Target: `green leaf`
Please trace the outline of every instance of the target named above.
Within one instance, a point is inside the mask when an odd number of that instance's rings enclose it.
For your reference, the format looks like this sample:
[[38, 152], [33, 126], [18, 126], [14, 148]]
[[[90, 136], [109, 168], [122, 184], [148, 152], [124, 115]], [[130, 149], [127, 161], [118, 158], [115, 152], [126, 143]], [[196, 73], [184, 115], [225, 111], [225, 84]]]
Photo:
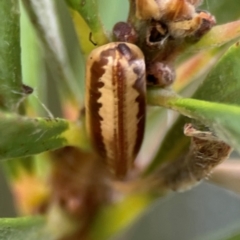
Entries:
[[[216, 102], [235, 104], [240, 104], [239, 92], [240, 90], [240, 70], [239, 66], [240, 56], [240, 48], [238, 42], [230, 47], [220, 59], [207, 76], [203, 82], [193, 96], [194, 98]], [[186, 119], [181, 116], [179, 118], [169, 131], [154, 159], [149, 166], [146, 172], [148, 174], [156, 168], [160, 164], [165, 161], [171, 161], [175, 159], [180, 155], [184, 154], [187, 150], [189, 142], [189, 140], [183, 133], [183, 127], [185, 123], [191, 121], [190, 119]], [[236, 147], [235, 145], [231, 145]]]
[[220, 138], [233, 147], [240, 153], [240, 126], [239, 122], [240, 116], [240, 107], [229, 105], [191, 99], [178, 99], [172, 103], [173, 109], [178, 111], [182, 114], [200, 121], [207, 126], [209, 126]]
[[83, 59], [81, 55], [78, 41], [69, 12], [64, 1], [52, 1], [44, 0], [40, 2], [32, 0], [22, 0], [23, 3], [38, 34], [38, 37], [41, 41], [43, 45], [47, 59], [47, 62], [54, 78], [57, 82], [57, 86], [65, 101], [70, 100], [75, 104], [83, 103], [84, 95], [84, 72], [83, 74], [84, 64]]
[[[23, 113], [24, 111], [22, 104], [21, 106], [22, 101], [27, 95], [23, 87], [22, 83], [21, 62], [20, 34], [20, 18], [19, 1], [17, 0], [10, 1], [4, 0], [0, 2], [0, 15], [3, 20], [0, 26], [0, 53], [1, 57], [0, 62], [0, 108], [3, 110]], [[33, 168], [33, 163], [30, 158], [25, 159], [16, 159], [17, 163], [21, 165], [24, 169], [28, 171]], [[3, 163], [4, 168], [10, 169], [13, 165], [7, 161]], [[4, 135], [1, 130], [1, 141], [5, 140], [4, 139]]]
[[173, 85], [173, 89], [177, 92], [181, 92], [183, 91], [192, 84], [197, 87], [200, 84], [198, 84], [206, 75], [212, 68], [215, 63], [216, 65], [216, 63], [222, 54], [222, 53], [226, 51], [226, 49], [218, 48], [212, 48], [214, 49], [209, 49], [201, 51], [186, 59], [179, 64], [176, 69], [176, 77], [175, 81]]
[[190, 51], [197, 51], [201, 49], [203, 49], [215, 47], [219, 47], [227, 43], [232, 43], [240, 38], [240, 20], [237, 21], [228, 23], [222, 25], [218, 25], [214, 27], [206, 34], [195, 44], [190, 47]]
[[45, 222], [43, 218], [35, 217], [36, 218], [30, 217], [26, 218], [20, 218], [0, 219], [0, 239], [5, 240], [54, 240], [54, 239], [44, 226]]
[[36, 33], [29, 19], [25, 10], [21, 5], [21, 48], [22, 70], [22, 74], [24, 83], [29, 86], [33, 87], [34, 91], [33, 94], [30, 94], [25, 102], [26, 111], [28, 115], [33, 116], [47, 116], [46, 110], [42, 107], [37, 98], [41, 99], [41, 103], [42, 102], [46, 104], [47, 96], [47, 91], [45, 90], [46, 86], [46, 72], [45, 63], [43, 57], [42, 49], [37, 41]]
[[239, 95], [240, 89], [240, 45], [238, 41], [237, 43], [233, 45], [228, 49], [208, 75], [204, 81], [198, 89], [193, 96], [193, 98], [217, 102], [227, 103], [234, 104], [240, 104], [240, 99]]
[[2, 0], [0, 3], [0, 14], [2, 21], [0, 25], [0, 82], [0, 108], [6, 110], [17, 111], [19, 106], [20, 101], [24, 94], [22, 87], [21, 73], [20, 40], [20, 22], [19, 7], [18, 0], [9, 1], [7, 0]]
[[227, 0], [229, 1], [221, 0], [214, 0], [208, 1], [210, 0], [205, 0], [203, 5], [200, 6], [200, 9], [205, 9], [215, 16], [217, 23], [221, 24], [225, 22], [228, 22], [233, 21], [240, 18], [240, 5], [238, 4], [236, 4], [236, 0]]
[[88, 142], [85, 137], [83, 124], [73, 123], [63, 119], [59, 119], [39, 118], [32, 119], [13, 114], [0, 113], [0, 159], [6, 159], [19, 157], [23, 157], [40, 153], [46, 151], [51, 150], [69, 145], [78, 146], [82, 145], [82, 149], [87, 148]]
[[172, 109], [177, 111], [182, 114], [188, 117], [193, 118], [201, 122], [212, 129], [222, 140], [229, 144], [233, 147], [240, 152], [240, 126], [239, 122], [240, 116], [240, 107], [231, 105], [223, 104], [218, 103], [186, 98], [181, 98], [166, 90], [159, 90], [153, 89], [148, 92], [148, 103], [154, 105], [164, 106]]

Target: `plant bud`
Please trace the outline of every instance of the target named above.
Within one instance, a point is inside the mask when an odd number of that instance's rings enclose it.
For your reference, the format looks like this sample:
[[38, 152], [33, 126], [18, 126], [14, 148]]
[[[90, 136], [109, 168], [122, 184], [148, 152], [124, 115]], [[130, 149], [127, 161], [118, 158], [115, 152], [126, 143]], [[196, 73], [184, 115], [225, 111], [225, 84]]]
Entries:
[[165, 87], [170, 85], [174, 82], [176, 74], [174, 68], [169, 65], [159, 62], [155, 62], [157, 63], [149, 64], [151, 65], [147, 67], [147, 81], [148, 85], [151, 85], [161, 87]]
[[131, 25], [131, 24], [124, 22], [117, 22], [113, 28], [113, 35], [116, 40], [120, 42], [124, 42], [135, 43], [137, 40], [137, 34], [135, 30]]

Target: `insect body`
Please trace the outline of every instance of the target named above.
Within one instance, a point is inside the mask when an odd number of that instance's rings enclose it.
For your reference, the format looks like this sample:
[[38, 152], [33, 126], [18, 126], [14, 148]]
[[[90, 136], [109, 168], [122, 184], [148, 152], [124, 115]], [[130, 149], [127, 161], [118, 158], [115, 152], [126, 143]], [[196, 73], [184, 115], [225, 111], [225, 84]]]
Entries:
[[87, 61], [86, 82], [86, 120], [88, 133], [96, 150], [101, 158], [106, 162], [114, 176], [121, 178], [125, 176], [127, 172], [132, 166], [134, 160], [140, 148], [143, 136], [145, 121], [145, 93], [146, 89], [145, 76], [145, 66], [144, 57], [140, 49], [136, 46], [132, 44], [119, 42], [115, 42], [100, 47], [92, 51]]

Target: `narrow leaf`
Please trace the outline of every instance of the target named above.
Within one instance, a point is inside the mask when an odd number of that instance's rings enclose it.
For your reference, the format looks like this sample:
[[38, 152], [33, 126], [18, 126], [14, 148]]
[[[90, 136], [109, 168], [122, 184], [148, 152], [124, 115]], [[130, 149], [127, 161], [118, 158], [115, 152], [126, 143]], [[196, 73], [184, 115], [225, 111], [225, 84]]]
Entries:
[[[83, 60], [80, 56], [80, 50], [78, 44], [77, 37], [74, 31], [68, 10], [63, 1], [51, 1], [45, 0], [41, 1], [31, 0], [23, 0], [24, 5], [37, 32], [39, 38], [43, 44], [50, 68], [59, 88], [60, 93], [65, 97], [65, 100], [70, 98], [73, 102], [74, 105], [79, 102], [83, 103], [84, 88], [83, 73], [78, 72], [84, 65]], [[78, 69], [74, 64], [78, 63]], [[69, 45], [69, 40], [73, 41]]]
[[193, 98], [217, 102], [236, 104], [240, 104], [239, 92], [240, 90], [240, 69], [239, 65], [240, 59], [240, 45], [238, 41], [237, 43], [231, 46], [225, 53], [221, 58], [214, 68], [213, 68], [204, 81], [193, 96]]
[[[194, 98], [216, 102], [235, 104], [240, 104], [239, 92], [240, 90], [240, 70], [239, 66], [240, 54], [240, 48], [237, 42], [227, 50], [222, 56], [218, 62], [213, 68], [193, 96]], [[183, 133], [183, 127], [185, 123], [191, 121], [190, 119], [187, 119], [180, 116], [176, 122], [168, 132], [166, 137], [156, 155], [154, 159], [147, 169], [146, 173], [149, 173], [153, 170], [160, 164], [165, 161], [170, 161], [176, 159], [180, 155], [185, 153], [188, 148], [189, 140]], [[188, 74], [186, 74], [184, 79], [184, 76], [180, 77], [183, 81], [176, 84], [175, 88], [179, 90], [186, 84], [190, 83], [189, 82]], [[191, 72], [192, 66], [190, 68], [191, 62], [186, 64], [187, 68], [186, 67], [185, 73]], [[203, 53], [199, 53], [196, 60], [200, 65], [202, 60], [198, 58]], [[192, 64], [196, 65], [195, 58], [193, 58]], [[206, 61], [204, 57], [202, 61]], [[186, 77], [186, 83], [184, 81]], [[167, 93], [165, 97], [167, 99]]]
[[173, 85], [173, 89], [178, 92], [182, 91], [183, 90], [193, 82], [195, 83], [194, 79], [195, 80], [201, 78], [211, 69], [218, 59], [222, 49], [217, 48], [213, 48], [215, 49], [206, 50], [199, 52], [192, 56], [188, 59], [181, 63], [176, 69], [176, 79], [174, 84]]
[[232, 22], [221, 25], [218, 25], [212, 28], [210, 32], [203, 36], [200, 41], [199, 41], [191, 47], [190, 48], [191, 51], [197, 51], [201, 49], [203, 49], [215, 47], [219, 47], [227, 43], [237, 41], [240, 37], [240, 20]]
[[200, 121], [211, 128], [220, 138], [233, 147], [240, 153], [240, 126], [239, 122], [240, 116], [240, 107], [229, 105], [191, 99], [179, 99], [171, 103], [173, 109], [178, 111], [182, 114]]
[[0, 159], [6, 159], [19, 157], [23, 157], [62, 147], [69, 145], [78, 146], [82, 145], [83, 149], [87, 147], [87, 142], [84, 136], [84, 128], [82, 124], [72, 123], [66, 120], [62, 119], [56, 119], [38, 118], [32, 119], [13, 114], [0, 113], [0, 130], [1, 134], [0, 139]]
[[18, 0], [9, 1], [7, 0], [2, 0], [0, 3], [0, 14], [2, 21], [0, 25], [0, 82], [0, 108], [6, 110], [10, 110], [14, 111], [18, 110], [19, 105], [21, 100], [24, 95], [24, 92], [22, 88], [21, 73], [20, 40], [20, 20], [19, 7]]
[[[0, 3], [0, 16], [4, 19], [0, 27], [0, 53], [1, 57], [0, 62], [0, 108], [3, 110], [24, 113], [23, 107], [21, 104], [28, 94], [25, 91], [24, 87], [22, 84], [21, 59], [20, 36], [20, 16], [19, 1], [17, 0], [10, 1], [6, 0], [2, 0]], [[18, 158], [15, 162], [27, 171], [29, 171], [33, 168], [33, 164], [32, 159], [28, 158]], [[3, 162], [4, 168], [11, 169], [11, 171], [17, 171], [17, 168], [12, 164], [8, 162]], [[1, 132], [0, 138], [4, 140], [4, 134]], [[13, 138], [16, 136], [10, 136], [9, 139]]]
[[203, 5], [200, 6], [201, 9], [205, 9], [215, 16], [217, 23], [221, 24], [227, 22], [233, 21], [239, 19], [240, 15], [240, 5], [236, 4], [236, 0], [230, 0], [226, 1], [222, 0], [214, 0], [210, 1], [206, 0], [204, 2], [203, 0]]
[[45, 88], [46, 86], [46, 73], [45, 64], [42, 52], [38, 42], [37, 43], [37, 38], [36, 33], [29, 19], [25, 10], [21, 3], [21, 49], [22, 69], [22, 73], [25, 84], [33, 88], [33, 94], [29, 95], [25, 105], [27, 114], [29, 116], [36, 117], [37, 115], [42, 116], [46, 116], [47, 114], [46, 110], [42, 107], [37, 98], [41, 99], [41, 102], [46, 103], [47, 92]]
[[222, 140], [229, 144], [233, 147], [240, 152], [240, 126], [239, 122], [240, 116], [240, 107], [231, 105], [223, 104], [218, 103], [186, 98], [181, 98], [166, 90], [158, 90], [154, 89], [148, 92], [148, 102], [153, 105], [164, 106], [172, 109], [177, 111], [182, 114], [188, 117], [193, 118], [201, 122], [212, 129]]

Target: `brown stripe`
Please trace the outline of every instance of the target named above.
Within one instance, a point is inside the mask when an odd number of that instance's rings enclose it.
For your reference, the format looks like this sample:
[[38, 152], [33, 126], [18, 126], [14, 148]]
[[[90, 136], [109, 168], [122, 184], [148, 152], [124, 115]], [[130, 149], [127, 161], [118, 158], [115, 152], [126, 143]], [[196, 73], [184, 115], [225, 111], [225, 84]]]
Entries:
[[95, 137], [92, 138], [92, 142], [94, 146], [97, 150], [100, 155], [105, 158], [106, 156], [106, 150], [103, 141], [103, 139], [101, 131], [101, 126], [100, 121], [102, 121], [103, 120], [99, 114], [99, 111], [102, 106], [103, 105], [97, 102], [100, 97], [101, 97], [101, 93], [99, 91], [100, 88], [104, 87], [104, 84], [98, 80], [101, 78], [105, 71], [103, 68], [107, 63], [108, 62], [106, 58], [100, 58], [100, 61], [94, 61], [90, 69], [90, 89], [88, 89], [90, 97], [88, 105], [89, 107], [89, 115], [90, 113], [89, 122], [91, 135]]
[[[128, 53], [127, 55], [129, 59], [129, 65], [135, 65], [134, 69], [133, 70], [137, 77], [136, 81], [133, 87], [139, 94], [139, 95], [136, 100], [137, 103], [139, 107], [139, 111], [137, 117], [138, 122], [137, 123], [137, 132], [136, 141], [134, 149], [134, 155], [133, 157], [135, 158], [140, 149], [143, 139], [145, 126], [146, 104], [145, 96], [146, 94], [146, 82], [145, 69], [145, 65], [140, 64], [138, 65], [137, 66], [136, 61], [138, 61], [142, 62], [144, 60], [138, 58], [140, 57], [135, 54], [137, 53], [131, 52], [131, 54]], [[123, 50], [122, 51], [122, 52], [127, 53], [127, 49]], [[130, 48], [129, 51], [130, 53]]]
[[134, 70], [138, 77], [134, 85], [134, 88], [138, 91], [139, 95], [136, 100], [137, 103], [139, 107], [139, 109], [137, 117], [138, 122], [137, 125], [137, 133], [136, 142], [134, 150], [134, 155], [136, 156], [139, 151], [143, 140], [144, 134], [145, 125], [146, 111], [146, 103], [145, 96], [146, 92], [145, 88], [145, 70], [144, 72], [142, 68], [135, 67]]
[[125, 140], [126, 138], [124, 125], [128, 123], [124, 123], [125, 116], [124, 116], [125, 96], [126, 78], [125, 80], [124, 72], [121, 65], [118, 60], [116, 69], [117, 85], [118, 108], [118, 138], [115, 144], [119, 145], [117, 146], [118, 152], [115, 153], [116, 159], [116, 175], [120, 177], [124, 176], [126, 174], [127, 168], [126, 149]]

